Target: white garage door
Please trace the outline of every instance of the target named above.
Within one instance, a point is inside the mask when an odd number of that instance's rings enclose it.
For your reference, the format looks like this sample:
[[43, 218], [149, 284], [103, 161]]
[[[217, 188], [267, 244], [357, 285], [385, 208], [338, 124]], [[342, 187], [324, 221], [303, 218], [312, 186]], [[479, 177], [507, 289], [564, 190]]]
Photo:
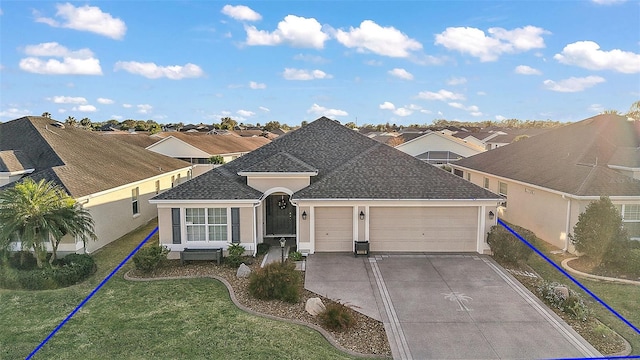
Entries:
[[409, 207], [404, 208], [382, 207], [371, 207], [370, 212], [370, 251], [391, 252], [395, 251], [410, 252], [456, 252], [460, 251], [473, 252], [477, 251], [476, 244], [478, 224], [478, 209], [474, 207], [455, 207], [445, 208]]
[[353, 207], [337, 207], [323, 208], [315, 208], [315, 251], [322, 252], [349, 252], [353, 250]]

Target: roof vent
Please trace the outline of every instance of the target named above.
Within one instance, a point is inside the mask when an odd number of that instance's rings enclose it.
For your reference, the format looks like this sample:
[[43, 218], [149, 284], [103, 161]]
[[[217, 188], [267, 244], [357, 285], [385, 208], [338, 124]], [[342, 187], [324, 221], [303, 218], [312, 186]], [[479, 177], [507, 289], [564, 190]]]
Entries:
[[57, 127], [58, 128], [64, 129], [65, 127], [66, 126], [62, 123], [58, 122], [55, 122], [50, 125]]

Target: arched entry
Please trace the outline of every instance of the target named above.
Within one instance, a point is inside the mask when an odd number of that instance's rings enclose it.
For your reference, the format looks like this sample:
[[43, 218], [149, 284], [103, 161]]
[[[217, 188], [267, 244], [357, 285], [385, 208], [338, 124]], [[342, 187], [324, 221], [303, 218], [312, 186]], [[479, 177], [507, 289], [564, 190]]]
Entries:
[[284, 235], [292, 236], [296, 234], [296, 209], [290, 202], [290, 195], [282, 192], [276, 192], [266, 197], [264, 201], [266, 220], [266, 227], [265, 231], [267, 236]]

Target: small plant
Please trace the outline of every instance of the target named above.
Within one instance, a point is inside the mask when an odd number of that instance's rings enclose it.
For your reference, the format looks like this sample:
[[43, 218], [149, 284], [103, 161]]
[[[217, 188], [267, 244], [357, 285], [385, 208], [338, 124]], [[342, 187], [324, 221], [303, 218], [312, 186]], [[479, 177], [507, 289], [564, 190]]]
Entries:
[[[500, 263], [517, 264], [521, 262], [526, 262], [532, 254], [533, 250], [529, 246], [513, 235], [507, 230], [500, 226], [493, 226], [487, 237], [487, 242], [491, 249], [494, 258]], [[537, 241], [535, 234], [528, 230], [512, 225], [510, 226], [529, 242], [535, 245]]]
[[572, 290], [567, 288], [568, 292], [568, 296], [562, 295], [557, 289], [560, 287], [567, 287], [556, 282], [549, 282], [545, 281], [540, 285], [538, 286], [536, 290], [547, 304], [558, 309], [572, 318], [581, 321], [586, 321], [590, 315], [590, 311], [579, 294]]
[[295, 264], [287, 262], [284, 263], [276, 262], [267, 265], [259, 270], [250, 275], [249, 286], [249, 291], [252, 296], [259, 299], [268, 300], [276, 299], [291, 303], [295, 303], [299, 301], [301, 281], [301, 276], [295, 269]]
[[289, 253], [289, 259], [291, 259], [293, 261], [301, 261], [303, 258], [302, 253], [298, 251], [294, 251], [294, 252]]
[[215, 156], [211, 156], [208, 160], [209, 164], [223, 164], [225, 163], [224, 158], [220, 155], [213, 155]]
[[352, 314], [351, 309], [344, 305], [339, 303], [329, 303], [324, 311], [318, 314], [318, 317], [321, 323], [327, 328], [331, 330], [342, 331], [346, 330], [352, 327], [356, 324], [356, 318]]
[[257, 255], [263, 255], [268, 253], [270, 246], [270, 244], [266, 243], [259, 243], [257, 246]]
[[135, 254], [133, 258], [136, 269], [147, 273], [152, 271], [156, 269], [167, 257], [169, 250], [167, 247], [158, 245], [153, 245], [144, 247]]
[[228, 254], [225, 259], [225, 263], [229, 266], [233, 268], [238, 268], [243, 261], [243, 257], [245, 252], [245, 248], [239, 244], [235, 243], [228, 246], [227, 250]]

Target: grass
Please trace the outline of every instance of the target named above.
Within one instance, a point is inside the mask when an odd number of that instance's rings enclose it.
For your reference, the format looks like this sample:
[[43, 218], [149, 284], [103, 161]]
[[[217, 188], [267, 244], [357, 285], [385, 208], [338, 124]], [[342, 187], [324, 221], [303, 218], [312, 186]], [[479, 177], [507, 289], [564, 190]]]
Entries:
[[[624, 337], [632, 345], [632, 354], [640, 354], [640, 336], [630, 327], [614, 315], [575, 285], [565, 276], [549, 264], [537, 254], [533, 254], [528, 262], [533, 269], [546, 280], [555, 281], [569, 285], [575, 290], [580, 292], [591, 304], [591, 308], [598, 319]], [[577, 280], [636, 327], [640, 328], [640, 309], [639, 305], [640, 293], [640, 286], [610, 283], [577, 278]], [[562, 255], [551, 255], [552, 245], [540, 244], [539, 249], [559, 266], [562, 259]]]
[[[38, 352], [34, 359], [92, 359], [96, 358], [175, 359], [271, 359], [351, 359], [352, 357], [335, 349], [318, 333], [305, 327], [258, 317], [241, 311], [231, 301], [226, 288], [222, 283], [211, 279], [198, 279], [145, 282], [130, 282], [123, 279], [122, 274], [133, 266], [129, 262]], [[100, 282], [157, 224], [150, 223], [107, 246], [95, 255], [99, 270], [84, 283], [64, 289], [31, 292], [0, 289], [0, 359], [14, 359], [25, 358]]]

